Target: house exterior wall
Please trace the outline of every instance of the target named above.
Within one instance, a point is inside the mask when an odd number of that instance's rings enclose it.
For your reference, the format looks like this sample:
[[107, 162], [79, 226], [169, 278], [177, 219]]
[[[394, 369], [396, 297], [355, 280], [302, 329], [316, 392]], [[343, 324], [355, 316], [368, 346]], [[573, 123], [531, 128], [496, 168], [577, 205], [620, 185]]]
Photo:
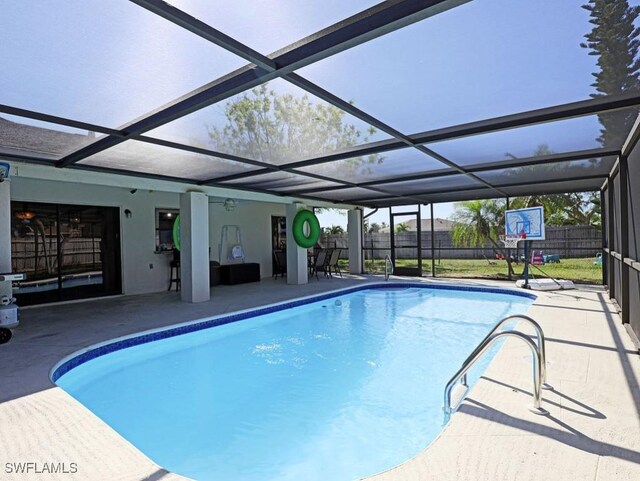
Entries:
[[[220, 261], [218, 251], [221, 233], [223, 225], [240, 225], [245, 255], [245, 262], [256, 262], [260, 264], [261, 277], [270, 277], [272, 270], [271, 221], [271, 216], [285, 216], [285, 204], [262, 202], [239, 201], [233, 211], [226, 211], [223, 205], [214, 203], [209, 204], [210, 244], [211, 248], [210, 259]], [[221, 264], [226, 263], [224, 252]]]
[[[179, 194], [152, 191], [139, 189], [133, 195], [129, 189], [85, 184], [59, 182], [17, 177], [12, 180], [11, 201], [25, 201], [118, 207], [120, 211], [121, 264], [122, 268], [123, 294], [136, 294], [160, 291], [168, 287], [170, 253], [155, 254], [155, 208], [179, 208]], [[131, 218], [125, 218], [124, 209], [129, 209], [132, 213]]]
[[[15, 176], [11, 181], [11, 201], [23, 201], [116, 207], [120, 210], [122, 284], [123, 294], [140, 294], [167, 290], [169, 279], [169, 263], [172, 258], [171, 253], [155, 253], [156, 209], [180, 209], [180, 194], [139, 188], [134, 194], [130, 188], [125, 188], [68, 182], [52, 181]], [[271, 276], [271, 215], [285, 215], [285, 204], [270, 203], [257, 201], [239, 201], [235, 209], [228, 213], [221, 204], [209, 204], [209, 230], [210, 260], [218, 260], [218, 247], [222, 225], [226, 224], [239, 225], [242, 231], [246, 262], [260, 262], [262, 277]], [[124, 212], [127, 208], [132, 214], [130, 218], [125, 217]]]
[[[11, 184], [10, 180], [6, 180], [0, 184], [0, 273], [7, 273], [11, 272], [11, 238], [10, 229], [5, 229], [4, 225], [10, 225], [10, 200]], [[4, 297], [11, 298], [11, 281], [0, 282], [0, 300]]]

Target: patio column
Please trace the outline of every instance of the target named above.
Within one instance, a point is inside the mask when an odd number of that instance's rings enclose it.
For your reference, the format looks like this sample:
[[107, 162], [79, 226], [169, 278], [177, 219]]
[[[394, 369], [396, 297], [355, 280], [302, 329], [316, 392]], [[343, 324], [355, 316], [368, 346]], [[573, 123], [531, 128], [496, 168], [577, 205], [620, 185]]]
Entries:
[[361, 274], [363, 270], [362, 259], [362, 233], [363, 229], [362, 214], [362, 210], [358, 209], [348, 210], [348, 227], [347, 225], [349, 248], [349, 272], [352, 274]]
[[209, 219], [208, 198], [206, 194], [199, 192], [188, 192], [181, 195], [180, 204], [180, 239], [181, 249], [180, 253], [181, 299], [186, 302], [194, 303], [208, 301], [210, 297], [209, 272]]
[[[10, 181], [7, 179], [0, 183], [0, 273], [8, 273], [12, 271], [11, 264], [11, 221], [10, 198]], [[0, 298], [5, 296], [11, 298], [12, 296], [12, 283], [9, 281], [0, 282]]]
[[293, 237], [292, 228], [293, 221], [298, 211], [303, 209], [305, 205], [297, 204], [290, 204], [286, 206], [286, 224], [287, 266], [287, 284], [299, 285], [308, 283], [307, 250], [297, 245]]

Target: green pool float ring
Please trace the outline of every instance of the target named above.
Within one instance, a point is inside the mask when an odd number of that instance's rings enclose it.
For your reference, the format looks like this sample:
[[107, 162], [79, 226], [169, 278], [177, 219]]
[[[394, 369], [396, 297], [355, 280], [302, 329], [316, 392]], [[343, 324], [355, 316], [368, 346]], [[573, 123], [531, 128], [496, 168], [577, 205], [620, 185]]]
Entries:
[[175, 247], [179, 252], [181, 248], [180, 245], [180, 215], [178, 215], [175, 219], [173, 226], [173, 239]]
[[[306, 210], [299, 210], [295, 217], [292, 224], [292, 234], [297, 245], [306, 249], [313, 247], [318, 241], [320, 234], [320, 225], [318, 219], [312, 211]], [[304, 231], [304, 224], [308, 222], [309, 228], [309, 232], [307, 236]]]

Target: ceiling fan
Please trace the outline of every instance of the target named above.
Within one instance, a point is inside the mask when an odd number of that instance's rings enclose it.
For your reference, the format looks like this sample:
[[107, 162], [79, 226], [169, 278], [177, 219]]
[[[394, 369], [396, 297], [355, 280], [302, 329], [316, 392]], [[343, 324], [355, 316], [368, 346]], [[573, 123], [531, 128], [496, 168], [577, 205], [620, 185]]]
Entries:
[[226, 211], [233, 211], [237, 205], [237, 201], [231, 198], [225, 198], [227, 199], [214, 201], [209, 200], [209, 204], [216, 204], [223, 205]]

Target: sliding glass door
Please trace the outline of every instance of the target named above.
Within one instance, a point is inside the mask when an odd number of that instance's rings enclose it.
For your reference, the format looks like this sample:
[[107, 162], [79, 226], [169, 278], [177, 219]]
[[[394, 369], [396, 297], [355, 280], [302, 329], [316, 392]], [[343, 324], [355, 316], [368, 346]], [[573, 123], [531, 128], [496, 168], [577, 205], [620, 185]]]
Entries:
[[20, 305], [26, 305], [116, 294], [121, 293], [120, 247], [119, 234], [119, 208], [35, 203], [31, 202], [12, 202], [12, 271], [26, 274], [26, 280], [15, 285], [14, 293]]

